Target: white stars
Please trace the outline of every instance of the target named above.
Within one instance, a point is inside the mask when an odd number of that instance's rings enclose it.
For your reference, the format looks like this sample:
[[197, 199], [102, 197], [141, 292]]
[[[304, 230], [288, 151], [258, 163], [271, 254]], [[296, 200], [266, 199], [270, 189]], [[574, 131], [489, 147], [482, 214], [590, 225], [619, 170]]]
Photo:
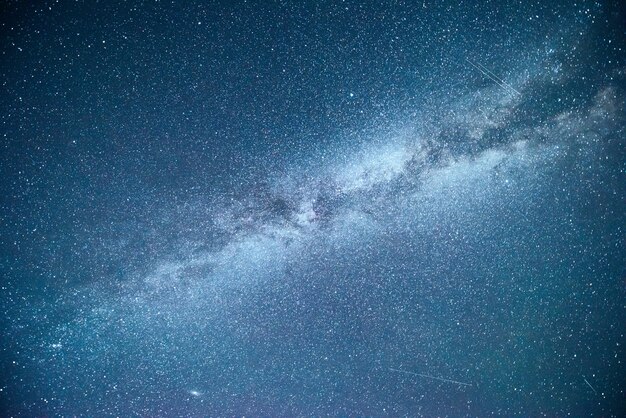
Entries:
[[[610, 233], [593, 229], [612, 215], [621, 190], [595, 170], [620, 158], [597, 152], [616, 123], [623, 127], [621, 91], [606, 91], [592, 108], [584, 84], [608, 82], [593, 71], [581, 71], [586, 43], [576, 40], [577, 52], [554, 36], [538, 36], [527, 49], [515, 51], [518, 25], [550, 19], [549, 15], [524, 14], [504, 36], [453, 36], [464, 27], [446, 23], [442, 8], [424, 1], [431, 11], [416, 19], [408, 13], [380, 12], [370, 36], [366, 9], [350, 10], [342, 27], [318, 21], [327, 9], [270, 8], [246, 17], [249, 7], [205, 13], [194, 9], [170, 15], [172, 25], [163, 41], [153, 29], [164, 19], [160, 11], [144, 20], [138, 7], [133, 20], [74, 37], [74, 23], [50, 32], [56, 50], [41, 55], [40, 68], [60, 67], [49, 77], [51, 93], [34, 94], [31, 77], [16, 70], [12, 114], [25, 115], [5, 133], [9, 163], [7, 187], [17, 205], [2, 221], [20, 224], [16, 234], [8, 234], [10, 282], [2, 285], [19, 353], [9, 359], [12, 397], [52, 414], [176, 416], [211, 415], [331, 415], [368, 415], [382, 410], [391, 415], [452, 415], [442, 392], [467, 390], [456, 414], [477, 415], [476, 399], [489, 392], [501, 407], [483, 406], [502, 415], [523, 415], [525, 405], [572, 405], [583, 389], [588, 398], [614, 383], [605, 366], [620, 364], [622, 348], [592, 336], [616, 335], [620, 322], [609, 317], [622, 305], [605, 290], [614, 283], [609, 269], [621, 229], [613, 225]], [[578, 184], [590, 191], [577, 200], [577, 170], [590, 174]], [[566, 386], [573, 367], [591, 375]], [[85, 58], [71, 64], [63, 49], [71, 46]], [[44, 48], [12, 36], [27, 53]], [[23, 277], [29, 283], [23, 296], [14, 282]], [[525, 376], [529, 358], [540, 373]], [[581, 337], [575, 354], [565, 342]], [[453, 45], [461, 37], [482, 46]], [[33, 137], [19, 141], [20, 125]], [[435, 41], [411, 35], [415, 27]], [[579, 26], [558, 32], [571, 38]], [[46, 148], [45, 132], [58, 138]], [[28, 152], [12, 154], [23, 141]], [[428, 25], [429, 15], [440, 15], [435, 25]], [[6, 52], [20, 57], [17, 44]], [[569, 91], [574, 72], [576, 92]]]

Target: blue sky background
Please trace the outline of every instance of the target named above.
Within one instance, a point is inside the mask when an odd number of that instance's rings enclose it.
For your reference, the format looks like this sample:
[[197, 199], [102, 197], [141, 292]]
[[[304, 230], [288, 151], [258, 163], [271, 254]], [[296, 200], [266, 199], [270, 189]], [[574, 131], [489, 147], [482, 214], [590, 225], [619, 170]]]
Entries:
[[1, 407], [6, 416], [515, 416], [618, 416], [624, 414], [625, 217], [624, 9], [616, 2], [291, 2], [6, 2], [0, 14], [2, 93], [0, 97], [0, 205]]

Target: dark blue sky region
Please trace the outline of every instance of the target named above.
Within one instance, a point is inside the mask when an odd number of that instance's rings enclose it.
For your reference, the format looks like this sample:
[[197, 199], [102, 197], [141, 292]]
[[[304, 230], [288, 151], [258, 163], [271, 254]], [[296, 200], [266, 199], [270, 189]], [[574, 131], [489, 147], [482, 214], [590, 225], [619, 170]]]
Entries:
[[626, 313], [626, 210], [625, 15], [621, 2], [576, 2], [288, 1], [125, 2], [97, 1], [5, 2], [0, 7], [0, 308], [0, 416], [176, 417], [251, 416], [625, 416], [624, 354]]

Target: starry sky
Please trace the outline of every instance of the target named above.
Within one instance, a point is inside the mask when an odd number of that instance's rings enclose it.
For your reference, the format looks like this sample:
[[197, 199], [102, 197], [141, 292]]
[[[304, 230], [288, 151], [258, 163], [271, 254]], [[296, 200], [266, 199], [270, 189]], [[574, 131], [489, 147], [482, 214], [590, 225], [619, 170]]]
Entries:
[[237, 416], [625, 416], [626, 234], [626, 15], [619, 1], [217, 1], [5, 1], [0, 7], [0, 416], [180, 417]]

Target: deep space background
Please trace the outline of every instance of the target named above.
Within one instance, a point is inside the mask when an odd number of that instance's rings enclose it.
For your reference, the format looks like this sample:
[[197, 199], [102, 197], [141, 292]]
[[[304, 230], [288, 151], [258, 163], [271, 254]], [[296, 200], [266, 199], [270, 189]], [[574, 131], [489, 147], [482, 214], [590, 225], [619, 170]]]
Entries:
[[626, 19], [623, 2], [585, 1], [177, 1], [4, 1], [0, 7], [0, 416], [443, 416], [625, 416], [626, 229]]

